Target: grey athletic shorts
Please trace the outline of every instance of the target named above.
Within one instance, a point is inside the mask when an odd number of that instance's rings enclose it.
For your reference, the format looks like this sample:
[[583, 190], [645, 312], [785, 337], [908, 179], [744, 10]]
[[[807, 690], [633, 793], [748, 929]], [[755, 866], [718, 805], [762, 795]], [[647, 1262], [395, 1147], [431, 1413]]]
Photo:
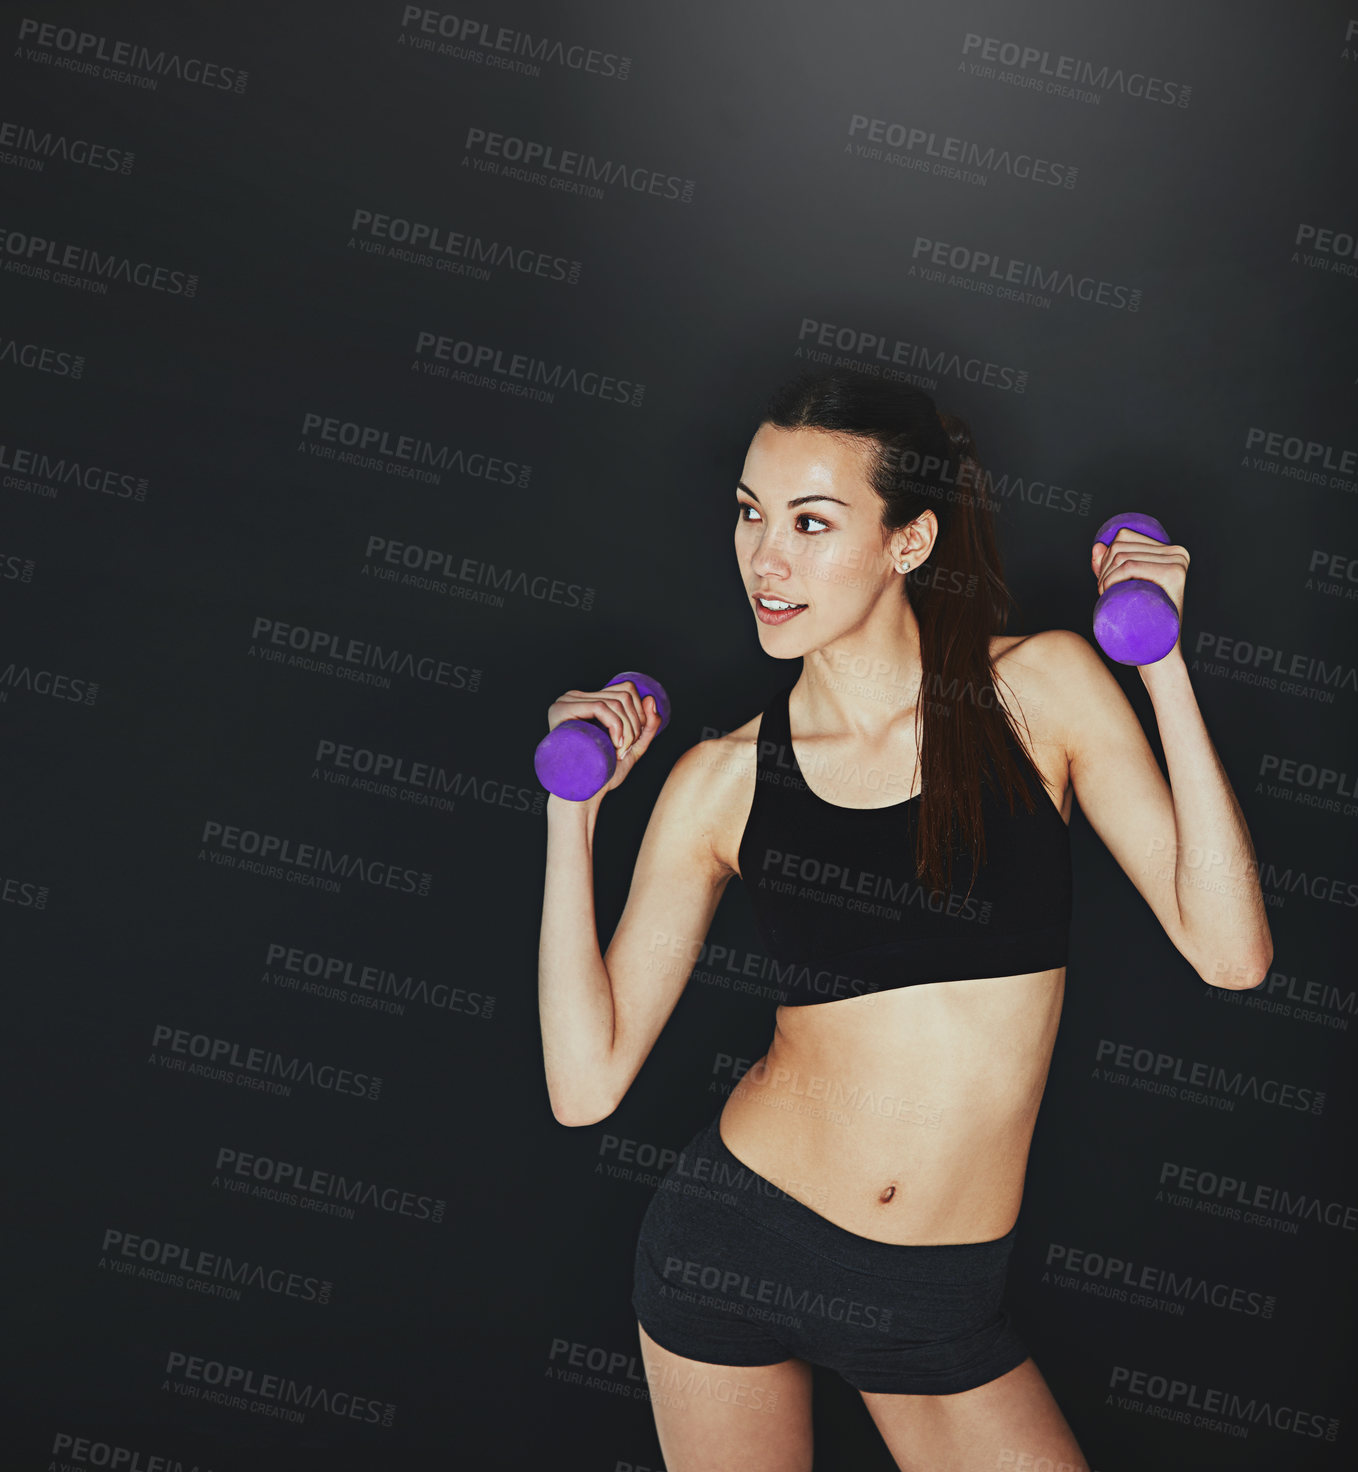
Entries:
[[657, 1189], [643, 1220], [635, 1256], [632, 1304], [638, 1320], [658, 1345], [687, 1358], [725, 1366], [763, 1366], [795, 1357], [832, 1369], [856, 1389], [885, 1393], [950, 1394], [975, 1388], [1013, 1369], [1030, 1356], [1001, 1305], [1017, 1227], [993, 1241], [940, 1245], [890, 1244], [859, 1236], [827, 1220], [739, 1161], [720, 1140], [719, 1113], [686, 1146]]

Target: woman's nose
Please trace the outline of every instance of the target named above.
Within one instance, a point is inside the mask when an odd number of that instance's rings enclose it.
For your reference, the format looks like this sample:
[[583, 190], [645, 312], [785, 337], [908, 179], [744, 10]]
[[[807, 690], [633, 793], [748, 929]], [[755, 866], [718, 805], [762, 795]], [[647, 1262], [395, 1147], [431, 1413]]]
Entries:
[[766, 532], [759, 540], [751, 559], [752, 570], [758, 573], [784, 573], [788, 571], [789, 562], [780, 539], [775, 533]]

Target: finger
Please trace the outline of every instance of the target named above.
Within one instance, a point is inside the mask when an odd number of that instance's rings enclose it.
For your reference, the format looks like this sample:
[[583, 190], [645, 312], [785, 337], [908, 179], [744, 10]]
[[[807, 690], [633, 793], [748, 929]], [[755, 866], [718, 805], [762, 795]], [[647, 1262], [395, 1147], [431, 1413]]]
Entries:
[[1163, 547], [1167, 544], [1145, 534], [1133, 531], [1127, 528], [1121, 528], [1111, 540], [1109, 545], [1114, 548], [1127, 545], [1156, 546]]
[[635, 697], [625, 694], [620, 697], [618, 706], [623, 726], [623, 738], [618, 744], [620, 754], [631, 748], [637, 741], [644, 726], [635, 709]]
[[598, 708], [608, 713], [606, 724], [616, 750], [620, 753], [634, 742], [636, 734], [635, 720], [625, 693], [614, 687], [606, 687], [605, 691], [599, 692], [596, 697]]
[[623, 708], [629, 731], [627, 745], [633, 744], [640, 735], [645, 723], [645, 716], [641, 698], [634, 681], [626, 680], [607, 687], [612, 692], [616, 692], [623, 702]]
[[620, 750], [626, 743], [627, 729], [624, 719], [613, 698], [609, 697], [599, 697], [588, 703], [589, 714], [603, 725], [608, 732], [615, 748]]
[[623, 712], [627, 730], [626, 750], [635, 745], [645, 729], [645, 719], [640, 697], [633, 691], [625, 691], [623, 702]]
[[604, 691], [582, 692], [581, 709], [571, 712], [574, 718], [595, 720], [606, 729], [616, 750], [621, 750], [631, 743], [633, 736], [631, 717], [624, 699], [613, 687], [606, 687]]
[[548, 722], [551, 729], [551, 710], [562, 708], [557, 724], [568, 719], [591, 719], [599, 723], [607, 731], [616, 750], [621, 751], [634, 742], [640, 730], [640, 723], [627, 703], [626, 694], [615, 687], [606, 687], [606, 691], [568, 691], [549, 709]]
[[[565, 721], [599, 720], [600, 712], [593, 690], [568, 690], [547, 707], [547, 728], [554, 729]], [[556, 711], [556, 720], [553, 724], [552, 711]]]
[[[1129, 542], [1119, 547], [1119, 538], [1115, 537], [1109, 549], [1111, 554], [1108, 566], [1130, 557], [1177, 561], [1186, 569], [1191, 559], [1187, 548], [1179, 544], [1162, 543], [1136, 534], [1128, 534]], [[1130, 541], [1135, 536], [1135, 542]]]
[[652, 701], [652, 706], [646, 709], [645, 726], [633, 748], [633, 754], [638, 757], [646, 752], [658, 731], [660, 724], [659, 713], [655, 706], [654, 697], [645, 697]]
[[1135, 562], [1124, 557], [1116, 560], [1110, 559], [1100, 577], [1100, 592], [1106, 591], [1110, 587], [1121, 581], [1144, 576], [1148, 564]]
[[1163, 587], [1166, 583], [1182, 581], [1183, 564], [1176, 559], [1152, 560], [1145, 558], [1128, 558], [1120, 560], [1116, 566], [1107, 570], [1100, 580], [1100, 593], [1124, 580], [1142, 580], [1151, 582]]
[[[650, 694], [640, 697], [639, 702], [642, 713], [642, 726], [629, 751], [634, 760], [645, 753], [660, 728], [661, 722], [657, 699]], [[645, 704], [649, 699], [650, 705]]]
[[1112, 560], [1125, 560], [1129, 558], [1138, 558], [1153, 560], [1187, 561], [1187, 552], [1185, 548], [1161, 544], [1156, 544], [1148, 546], [1119, 548], [1112, 551]]

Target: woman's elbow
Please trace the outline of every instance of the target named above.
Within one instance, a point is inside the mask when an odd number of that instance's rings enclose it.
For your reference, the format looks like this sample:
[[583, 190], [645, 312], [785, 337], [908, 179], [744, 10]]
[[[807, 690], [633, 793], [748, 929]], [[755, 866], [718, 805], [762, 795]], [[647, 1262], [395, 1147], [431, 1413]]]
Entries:
[[1200, 978], [1209, 985], [1228, 990], [1247, 990], [1259, 987], [1268, 977], [1273, 958], [1271, 939], [1266, 945], [1252, 952], [1246, 957], [1215, 957], [1208, 964], [1197, 967]]
[[582, 1100], [560, 1101], [552, 1100], [552, 1115], [559, 1124], [569, 1127], [584, 1127], [596, 1124], [609, 1117], [618, 1107], [617, 1103], [609, 1103], [597, 1100]]

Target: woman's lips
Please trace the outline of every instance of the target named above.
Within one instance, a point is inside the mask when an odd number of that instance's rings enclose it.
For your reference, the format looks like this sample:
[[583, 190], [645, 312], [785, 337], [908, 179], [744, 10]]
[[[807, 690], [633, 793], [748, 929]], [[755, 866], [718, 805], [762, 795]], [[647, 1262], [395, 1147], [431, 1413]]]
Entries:
[[[785, 623], [806, 609], [806, 605], [798, 605], [785, 609], [770, 609], [763, 606], [757, 595], [753, 599], [757, 619], [762, 623], [770, 625], [776, 625]], [[790, 601], [780, 599], [779, 602]]]

